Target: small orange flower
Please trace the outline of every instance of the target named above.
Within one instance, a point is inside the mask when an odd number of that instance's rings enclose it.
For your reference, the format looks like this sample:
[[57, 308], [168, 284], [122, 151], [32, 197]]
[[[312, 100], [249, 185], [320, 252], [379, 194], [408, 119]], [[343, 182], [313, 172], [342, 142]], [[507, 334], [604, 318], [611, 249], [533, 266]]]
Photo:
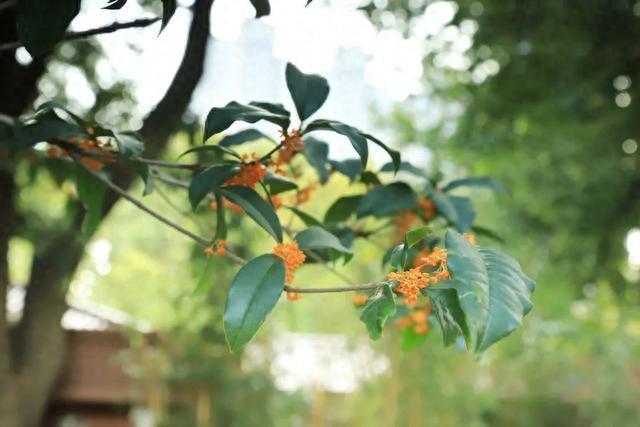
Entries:
[[58, 158], [60, 155], [61, 154], [59, 149], [56, 147], [49, 147], [46, 151], [47, 156], [51, 158]]
[[[225, 198], [223, 200], [223, 207], [231, 210], [237, 213], [243, 213], [244, 211], [240, 206], [229, 201]], [[210, 204], [211, 209], [217, 209], [217, 202], [213, 200]]]
[[352, 296], [352, 303], [357, 306], [361, 306], [365, 304], [368, 300], [368, 295], [362, 294], [355, 294], [353, 295]]
[[286, 297], [288, 301], [294, 302], [300, 300], [302, 297], [303, 296], [299, 293], [295, 292], [286, 292]]
[[428, 198], [424, 197], [418, 200], [418, 205], [422, 212], [422, 216], [425, 221], [427, 221], [431, 219], [435, 216], [436, 212], [436, 204]]
[[258, 161], [254, 161], [249, 163], [242, 163], [240, 167], [240, 171], [232, 178], [226, 181], [225, 185], [240, 185], [252, 188], [260, 181], [264, 179], [266, 172], [264, 165]]
[[431, 309], [431, 304], [427, 304], [422, 308], [416, 309], [410, 313], [406, 316], [401, 317], [396, 323], [398, 327], [403, 329], [412, 326], [413, 330], [416, 334], [423, 334], [427, 333], [429, 328], [428, 321], [428, 317], [430, 313]]
[[206, 255], [211, 256], [211, 255], [224, 256], [226, 253], [226, 240], [219, 240], [209, 246], [208, 246], [203, 250]]
[[421, 289], [429, 286], [430, 277], [428, 273], [421, 272], [417, 267], [403, 272], [392, 272], [387, 275], [387, 280], [392, 281], [397, 281], [398, 283], [394, 290], [404, 296], [405, 303], [411, 305], [416, 303]]
[[81, 158], [81, 161], [89, 168], [95, 171], [98, 171], [103, 169], [104, 168], [104, 164], [98, 160], [95, 159], [90, 157], [85, 156]]
[[463, 236], [469, 243], [475, 246], [477, 243], [475, 234], [466, 232], [468, 233], [464, 233]]
[[418, 323], [416, 323], [413, 328], [413, 329], [416, 334], [426, 334], [428, 331], [428, 324], [425, 320], [424, 322]]
[[416, 256], [413, 261], [413, 266], [415, 267], [419, 267], [425, 264], [427, 259], [431, 252], [428, 248], [425, 248], [420, 251]]
[[274, 247], [273, 254], [281, 258], [284, 262], [286, 273], [286, 282], [290, 284], [293, 280], [293, 271], [305, 262], [306, 255], [298, 248], [297, 242], [294, 241], [289, 243], [279, 243]]
[[297, 128], [289, 133], [285, 133], [282, 142], [283, 148], [293, 152], [301, 152], [304, 148], [304, 143], [301, 138], [300, 132]]
[[417, 216], [414, 212], [408, 211], [401, 211], [393, 218], [393, 223], [396, 228], [398, 237], [397, 241], [402, 241], [405, 235], [411, 228], [413, 223], [417, 220]]
[[283, 203], [281, 197], [277, 195], [273, 195], [272, 197], [271, 195], [271, 201], [275, 210], [277, 210], [282, 207]]
[[297, 205], [301, 205], [309, 201], [312, 189], [314, 188], [311, 186], [309, 186], [299, 190], [296, 194], [296, 203]]
[[283, 165], [289, 164], [295, 155], [304, 149], [304, 143], [301, 138], [300, 131], [298, 130], [293, 130], [289, 132], [286, 131], [282, 132], [283, 138], [281, 142], [281, 147], [278, 153], [277, 160], [273, 161], [273, 165], [277, 167], [276, 173], [278, 173], [279, 167]]
[[399, 328], [403, 329], [411, 325], [413, 322], [410, 316], [402, 316], [404, 317], [400, 317], [397, 321], [396, 324]]
[[95, 129], [91, 127], [88, 127], [86, 130], [87, 134], [90, 135], [94, 135], [95, 131]]

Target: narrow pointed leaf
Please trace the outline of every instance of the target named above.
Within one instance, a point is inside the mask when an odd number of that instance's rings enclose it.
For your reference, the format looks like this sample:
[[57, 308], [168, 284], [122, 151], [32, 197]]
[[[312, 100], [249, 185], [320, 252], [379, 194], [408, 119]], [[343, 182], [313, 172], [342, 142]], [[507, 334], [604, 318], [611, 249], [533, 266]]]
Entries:
[[329, 159], [328, 161], [329, 148], [328, 144], [313, 137], [306, 137], [304, 140], [304, 146], [303, 153], [309, 163], [318, 173], [321, 183], [326, 183], [329, 177]]
[[166, 26], [170, 20], [173, 16], [176, 10], [177, 6], [177, 0], [162, 0], [162, 17], [161, 32]]
[[392, 160], [393, 169], [396, 174], [401, 166], [401, 157], [400, 153], [396, 150], [392, 149], [382, 142], [382, 141], [371, 135], [366, 133], [362, 133], [363, 136], [385, 150]]
[[337, 223], [346, 221], [354, 214], [362, 198], [361, 194], [353, 196], [345, 196], [338, 199], [330, 206], [325, 215], [324, 219], [325, 223]]
[[239, 121], [250, 123], [254, 123], [263, 120], [276, 124], [284, 129], [288, 128], [290, 123], [289, 115], [282, 112], [276, 113], [257, 105], [245, 105], [235, 102], [231, 102], [224, 107], [211, 109], [206, 119], [205, 123], [204, 142], [212, 136], [229, 128], [234, 122]]
[[333, 131], [347, 137], [360, 158], [362, 168], [366, 168], [368, 160], [368, 149], [367, 140], [357, 128], [337, 121], [320, 119], [312, 121], [305, 129], [305, 133], [306, 133], [318, 130], [324, 130]]
[[102, 209], [104, 197], [106, 193], [106, 187], [101, 181], [80, 167], [77, 167], [76, 178], [76, 187], [78, 198], [86, 211], [82, 226], [82, 231], [85, 235], [89, 236], [93, 235], [101, 221], [102, 217]]
[[224, 155], [230, 155], [240, 160], [241, 156], [234, 151], [225, 147], [217, 145], [201, 145], [188, 149], [178, 156], [178, 160], [179, 159], [188, 154], [195, 153], [209, 152], [213, 153], [218, 156], [222, 157]]
[[277, 215], [272, 206], [253, 190], [247, 187], [241, 186], [231, 186], [220, 189], [223, 195], [232, 202], [243, 208], [246, 214], [250, 217], [259, 225], [275, 238], [279, 242], [283, 242], [282, 229]]
[[385, 216], [390, 215], [402, 210], [407, 210], [413, 208], [416, 204], [416, 196], [412, 189], [406, 184], [399, 182], [371, 189], [363, 196], [357, 208], [357, 216], [360, 218], [368, 216]]
[[197, 174], [192, 180], [189, 186], [189, 198], [191, 205], [194, 210], [206, 195], [222, 186], [225, 182], [236, 174], [239, 170], [239, 164], [222, 164], [212, 166]]
[[298, 233], [295, 237], [296, 242], [301, 250], [312, 250], [333, 249], [343, 253], [351, 253], [352, 251], [343, 245], [339, 238], [328, 231], [318, 226], [310, 226], [310, 227]]
[[263, 139], [267, 139], [273, 141], [268, 136], [257, 130], [253, 129], [247, 129], [230, 135], [226, 135], [223, 139], [219, 141], [218, 145], [222, 147], [228, 147], [258, 140]]
[[472, 177], [450, 181], [447, 185], [442, 188], [443, 193], [449, 192], [457, 188], [466, 187], [482, 187], [490, 189], [497, 193], [509, 193], [506, 189], [501, 183], [496, 180], [492, 178], [487, 176], [481, 177]]

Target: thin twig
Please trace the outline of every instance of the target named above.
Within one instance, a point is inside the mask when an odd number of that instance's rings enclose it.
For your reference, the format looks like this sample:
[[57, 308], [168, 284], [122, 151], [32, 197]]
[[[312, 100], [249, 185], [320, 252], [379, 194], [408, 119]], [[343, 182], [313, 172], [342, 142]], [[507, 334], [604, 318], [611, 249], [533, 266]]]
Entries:
[[149, 165], [154, 166], [166, 168], [181, 169], [194, 170], [202, 167], [202, 165], [195, 163], [187, 164], [171, 162], [159, 160], [143, 158], [139, 157], [134, 157], [132, 160]]
[[281, 143], [280, 143], [271, 150], [268, 153], [261, 157], [259, 161], [262, 162], [268, 159], [276, 152], [281, 148], [282, 148], [283, 144]]
[[[131, 195], [104, 176], [91, 169], [82, 163], [76, 155], [72, 153], [71, 155], [78, 164], [89, 173], [98, 179], [115, 192], [133, 204], [140, 209], [162, 222], [199, 243], [205, 246], [210, 246], [210, 241], [187, 230], [146, 206], [146, 205]], [[303, 293], [329, 293], [350, 292], [372, 290], [379, 288], [379, 284], [374, 283], [370, 284], [346, 286], [339, 287], [319, 288], [301, 288], [285, 286], [284, 290], [288, 292]], [[310, 257], [318, 261], [322, 266], [330, 271], [337, 276], [349, 283], [353, 282], [336, 270], [324, 262], [318, 255], [311, 251], [307, 251]], [[225, 256], [240, 265], [245, 265], [247, 261], [229, 250], [226, 250]], [[167, 179], [168, 177], [159, 178], [159, 176], [155, 175], [159, 180], [181, 186], [184, 184], [177, 180]]]
[[330, 293], [351, 292], [373, 290], [380, 288], [380, 284], [376, 283], [371, 283], [373, 284], [357, 285], [340, 287], [324, 288], [302, 288], [286, 286], [284, 288], [285, 292], [302, 293]]
[[[116, 31], [124, 29], [145, 27], [155, 23], [155, 22], [159, 21], [159, 18], [144, 18], [128, 22], [120, 23], [117, 22], [103, 27], [100, 27], [83, 31], [73, 32], [66, 32], [59, 41], [66, 41], [89, 37], [92, 36], [102, 34], [112, 33]], [[17, 41], [0, 44], [0, 51], [14, 50], [22, 46], [21, 41]]]
[[[172, 228], [204, 246], [208, 246], [212, 243], [210, 241], [186, 229], [170, 220], [148, 207], [139, 200], [132, 196], [103, 175], [98, 173], [87, 166], [74, 154], [70, 153], [75, 162], [86, 171], [99, 180], [116, 193], [143, 211]], [[238, 264], [246, 264], [245, 260], [232, 252], [227, 250], [225, 255], [230, 259]]]

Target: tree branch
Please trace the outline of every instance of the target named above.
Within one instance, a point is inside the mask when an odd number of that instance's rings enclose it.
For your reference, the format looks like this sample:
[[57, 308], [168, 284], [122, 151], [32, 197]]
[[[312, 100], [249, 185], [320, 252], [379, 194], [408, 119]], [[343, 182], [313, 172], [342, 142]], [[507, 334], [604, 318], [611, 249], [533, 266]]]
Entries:
[[339, 287], [321, 288], [302, 288], [286, 286], [283, 289], [287, 292], [300, 293], [333, 293], [352, 292], [372, 290], [378, 289], [381, 285], [377, 283], [370, 283], [372, 284], [356, 285]]
[[[159, 18], [143, 18], [132, 21], [121, 23], [117, 22], [106, 26], [77, 32], [68, 32], [64, 34], [60, 41], [68, 41], [77, 39], [90, 37], [95, 35], [111, 33], [124, 29], [147, 27], [159, 21]], [[0, 44], [0, 51], [11, 51], [23, 46], [19, 40], [14, 42], [11, 42]]]

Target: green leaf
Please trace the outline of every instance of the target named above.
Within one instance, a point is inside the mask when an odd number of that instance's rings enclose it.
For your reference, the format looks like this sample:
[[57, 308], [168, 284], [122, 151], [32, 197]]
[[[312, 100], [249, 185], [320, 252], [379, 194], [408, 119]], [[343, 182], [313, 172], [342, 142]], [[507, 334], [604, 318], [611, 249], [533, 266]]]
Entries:
[[113, 133], [114, 138], [117, 146], [118, 146], [118, 154], [126, 158], [129, 158], [141, 155], [144, 150], [144, 145], [141, 139], [140, 135], [134, 132], [123, 132], [119, 133]]
[[261, 132], [254, 129], [248, 129], [235, 133], [236, 134], [227, 135], [219, 141], [218, 145], [222, 147], [228, 147], [258, 140], [263, 139], [267, 139], [271, 142], [273, 140]]
[[275, 238], [278, 242], [282, 242], [282, 229], [277, 215], [272, 206], [266, 201], [256, 192], [248, 187], [240, 186], [229, 186], [221, 189], [223, 195], [232, 202], [243, 208], [246, 214], [250, 217], [259, 225]]
[[283, 105], [279, 103], [275, 103], [258, 101], [253, 101], [249, 103], [250, 106], [254, 106], [268, 111], [274, 114], [283, 116], [290, 117], [290, 113]]
[[[406, 172], [422, 178], [429, 179], [426, 173], [412, 164], [406, 161], [401, 161], [397, 170], [398, 171]], [[396, 166], [393, 162], [389, 162], [384, 165], [380, 170], [382, 172], [392, 172], [396, 171]]]
[[127, 0], [114, 0], [111, 2], [106, 6], [101, 9], [112, 10], [118, 10], [120, 9], [126, 4]]
[[220, 187], [229, 179], [239, 172], [239, 164], [222, 164], [212, 166], [206, 169], [194, 177], [190, 183], [188, 192], [191, 205], [194, 210], [206, 195]]
[[325, 214], [324, 219], [325, 223], [337, 223], [346, 221], [353, 215], [362, 197], [361, 195], [357, 195], [353, 196], [345, 196], [338, 199], [331, 205]]
[[408, 257], [408, 248], [406, 244], [400, 244], [393, 247], [390, 253], [389, 260], [391, 267], [397, 271], [404, 271]]
[[81, 203], [84, 207], [86, 211], [82, 226], [82, 232], [87, 236], [93, 235], [99, 225], [102, 218], [102, 207], [103, 201], [106, 191], [105, 185], [95, 177], [80, 167], [76, 167], [76, 187], [78, 198]]
[[405, 234], [405, 243], [408, 248], [410, 248], [414, 246], [428, 236], [431, 232], [431, 227], [425, 226], [420, 228], [416, 229], [410, 231]]
[[384, 284], [377, 290], [373, 296], [369, 297], [363, 309], [360, 319], [366, 326], [371, 339], [376, 340], [380, 338], [382, 334], [382, 330], [388, 318], [394, 314], [396, 310], [394, 296], [390, 286], [388, 284]]
[[227, 236], [227, 228], [226, 223], [224, 202], [223, 197], [219, 189], [214, 192], [216, 203], [216, 230], [214, 240], [225, 240]]
[[293, 64], [287, 62], [285, 74], [287, 86], [295, 105], [300, 120], [304, 121], [319, 109], [323, 105], [327, 98], [329, 93], [329, 86], [326, 79], [318, 75], [312, 74], [306, 74], [302, 72]]
[[427, 333], [423, 333], [419, 334], [415, 332], [413, 327], [407, 327], [403, 330], [401, 346], [402, 351], [407, 352], [412, 351], [419, 347], [425, 343], [427, 339]]
[[535, 287], [535, 283], [523, 273], [518, 263], [513, 258], [499, 252], [487, 249], [477, 249], [463, 238], [458, 232], [448, 229], [445, 238], [445, 244], [447, 251], [448, 268], [455, 282], [455, 288], [458, 292], [461, 306], [470, 321], [475, 339], [475, 351], [482, 351], [514, 330], [522, 323], [523, 318], [533, 306], [530, 297]]
[[200, 146], [193, 147], [185, 151], [177, 157], [179, 159], [188, 154], [194, 153], [207, 152], [211, 152], [218, 156], [222, 157], [224, 155], [230, 155], [240, 160], [241, 156], [234, 151], [225, 147], [217, 145], [204, 145]]
[[177, 6], [177, 0], [162, 0], [163, 10], [162, 17], [161, 32], [165, 28], [174, 14], [176, 10]]
[[291, 206], [283, 206], [286, 208], [290, 210], [307, 226], [322, 226], [322, 223], [309, 214], [303, 211], [302, 211], [295, 207]]
[[133, 166], [136, 171], [141, 178], [144, 184], [143, 196], [146, 196], [152, 193], [154, 188], [153, 185], [153, 174], [149, 173], [149, 169], [148, 165], [140, 163], [135, 163]]
[[351, 253], [352, 251], [344, 246], [338, 237], [337, 237], [328, 231], [318, 226], [310, 226], [310, 227], [300, 232], [295, 236], [295, 240], [298, 244], [299, 248], [302, 250], [334, 249], [342, 253]]
[[444, 345], [447, 346], [454, 343], [460, 334], [464, 337], [468, 348], [471, 348], [471, 334], [468, 327], [465, 314], [460, 304], [455, 282], [451, 282], [451, 288], [438, 288], [432, 287], [424, 289], [424, 293], [430, 297], [432, 306], [432, 310], [440, 326], [442, 332]]
[[346, 160], [338, 161], [330, 160], [329, 162], [334, 169], [339, 172], [348, 177], [353, 182], [357, 176], [363, 171], [361, 162], [357, 159], [348, 159]]
[[337, 121], [319, 119], [312, 122], [306, 127], [304, 132], [306, 133], [318, 130], [327, 130], [336, 132], [347, 137], [359, 156], [361, 161], [362, 169], [366, 168], [368, 157], [368, 149], [367, 140], [357, 128]]
[[193, 296], [201, 296], [206, 294], [212, 286], [214, 278], [212, 276], [210, 270], [213, 263], [213, 257], [207, 257], [204, 270], [201, 275], [199, 279], [193, 292]]
[[51, 50], [57, 42], [61, 39], [70, 23], [79, 12], [80, 8], [80, 0], [62, 0], [58, 1], [44, 0], [21, 0], [17, 2], [17, 14], [16, 21], [18, 33], [18, 38], [30, 54], [34, 57], [47, 52]]
[[471, 229], [475, 234], [479, 236], [483, 236], [493, 240], [504, 245], [505, 241], [500, 235], [493, 231], [487, 228], [478, 226], [473, 226]]
[[449, 223], [456, 227], [459, 231], [464, 232], [469, 231], [475, 219], [475, 211], [469, 198], [463, 197], [451, 196], [434, 190], [429, 197], [435, 203], [437, 210], [443, 217], [447, 219]]
[[257, 103], [245, 105], [235, 102], [231, 102], [224, 107], [211, 109], [206, 119], [205, 124], [204, 141], [216, 134], [225, 130], [237, 121], [241, 121], [249, 123], [254, 123], [261, 120], [265, 120], [278, 125], [284, 129], [288, 128], [290, 123], [289, 113], [286, 110], [275, 113], [265, 108], [266, 105]]
[[64, 111], [67, 115], [73, 119], [78, 126], [86, 127], [86, 122], [82, 118], [75, 114], [71, 111], [65, 106], [61, 103], [57, 101], [50, 101], [52, 100], [41, 103], [36, 109], [36, 115], [42, 112], [48, 112], [58, 110]]
[[256, 11], [256, 18], [259, 18], [270, 14], [270, 7], [269, 0], [250, 0], [251, 3]]
[[303, 153], [309, 163], [318, 173], [321, 183], [326, 183], [329, 177], [329, 169], [328, 167], [329, 163], [328, 158], [329, 148], [328, 144], [313, 137], [306, 137], [304, 140], [304, 146]]
[[34, 145], [39, 142], [43, 142], [54, 139], [58, 139], [65, 140], [72, 137], [80, 137], [85, 135], [85, 130], [73, 124], [67, 122], [60, 119], [46, 118], [27, 125], [20, 125], [15, 129], [14, 138], [17, 149], [26, 149]]
[[378, 177], [374, 172], [368, 171], [363, 171], [360, 176], [360, 182], [367, 185], [382, 185], [382, 183]]
[[264, 254], [250, 261], [241, 268], [232, 281], [229, 291], [224, 316], [224, 331], [230, 351], [235, 352], [251, 340], [275, 305], [283, 291], [285, 282], [285, 268], [283, 262], [280, 258], [270, 254]]
[[487, 176], [481, 177], [472, 177], [450, 181], [447, 185], [442, 188], [443, 193], [449, 192], [457, 188], [464, 187], [482, 187], [490, 189], [498, 193], [508, 193], [505, 187], [499, 182], [492, 178]]
[[294, 182], [280, 175], [275, 174], [269, 171], [267, 171], [265, 178], [263, 181], [268, 188], [271, 195], [276, 195], [285, 192], [298, 189], [298, 185]]
[[406, 184], [400, 182], [396, 182], [388, 185], [371, 189], [363, 196], [357, 208], [357, 216], [360, 218], [368, 216], [384, 216], [392, 214], [402, 210], [408, 210], [412, 208], [416, 205], [416, 196], [412, 189]]
[[401, 157], [400, 153], [396, 150], [392, 149], [375, 137], [371, 135], [366, 133], [362, 133], [363, 136], [377, 145], [384, 149], [388, 154], [392, 160], [391, 164], [393, 165], [394, 172], [397, 173], [401, 166]]

